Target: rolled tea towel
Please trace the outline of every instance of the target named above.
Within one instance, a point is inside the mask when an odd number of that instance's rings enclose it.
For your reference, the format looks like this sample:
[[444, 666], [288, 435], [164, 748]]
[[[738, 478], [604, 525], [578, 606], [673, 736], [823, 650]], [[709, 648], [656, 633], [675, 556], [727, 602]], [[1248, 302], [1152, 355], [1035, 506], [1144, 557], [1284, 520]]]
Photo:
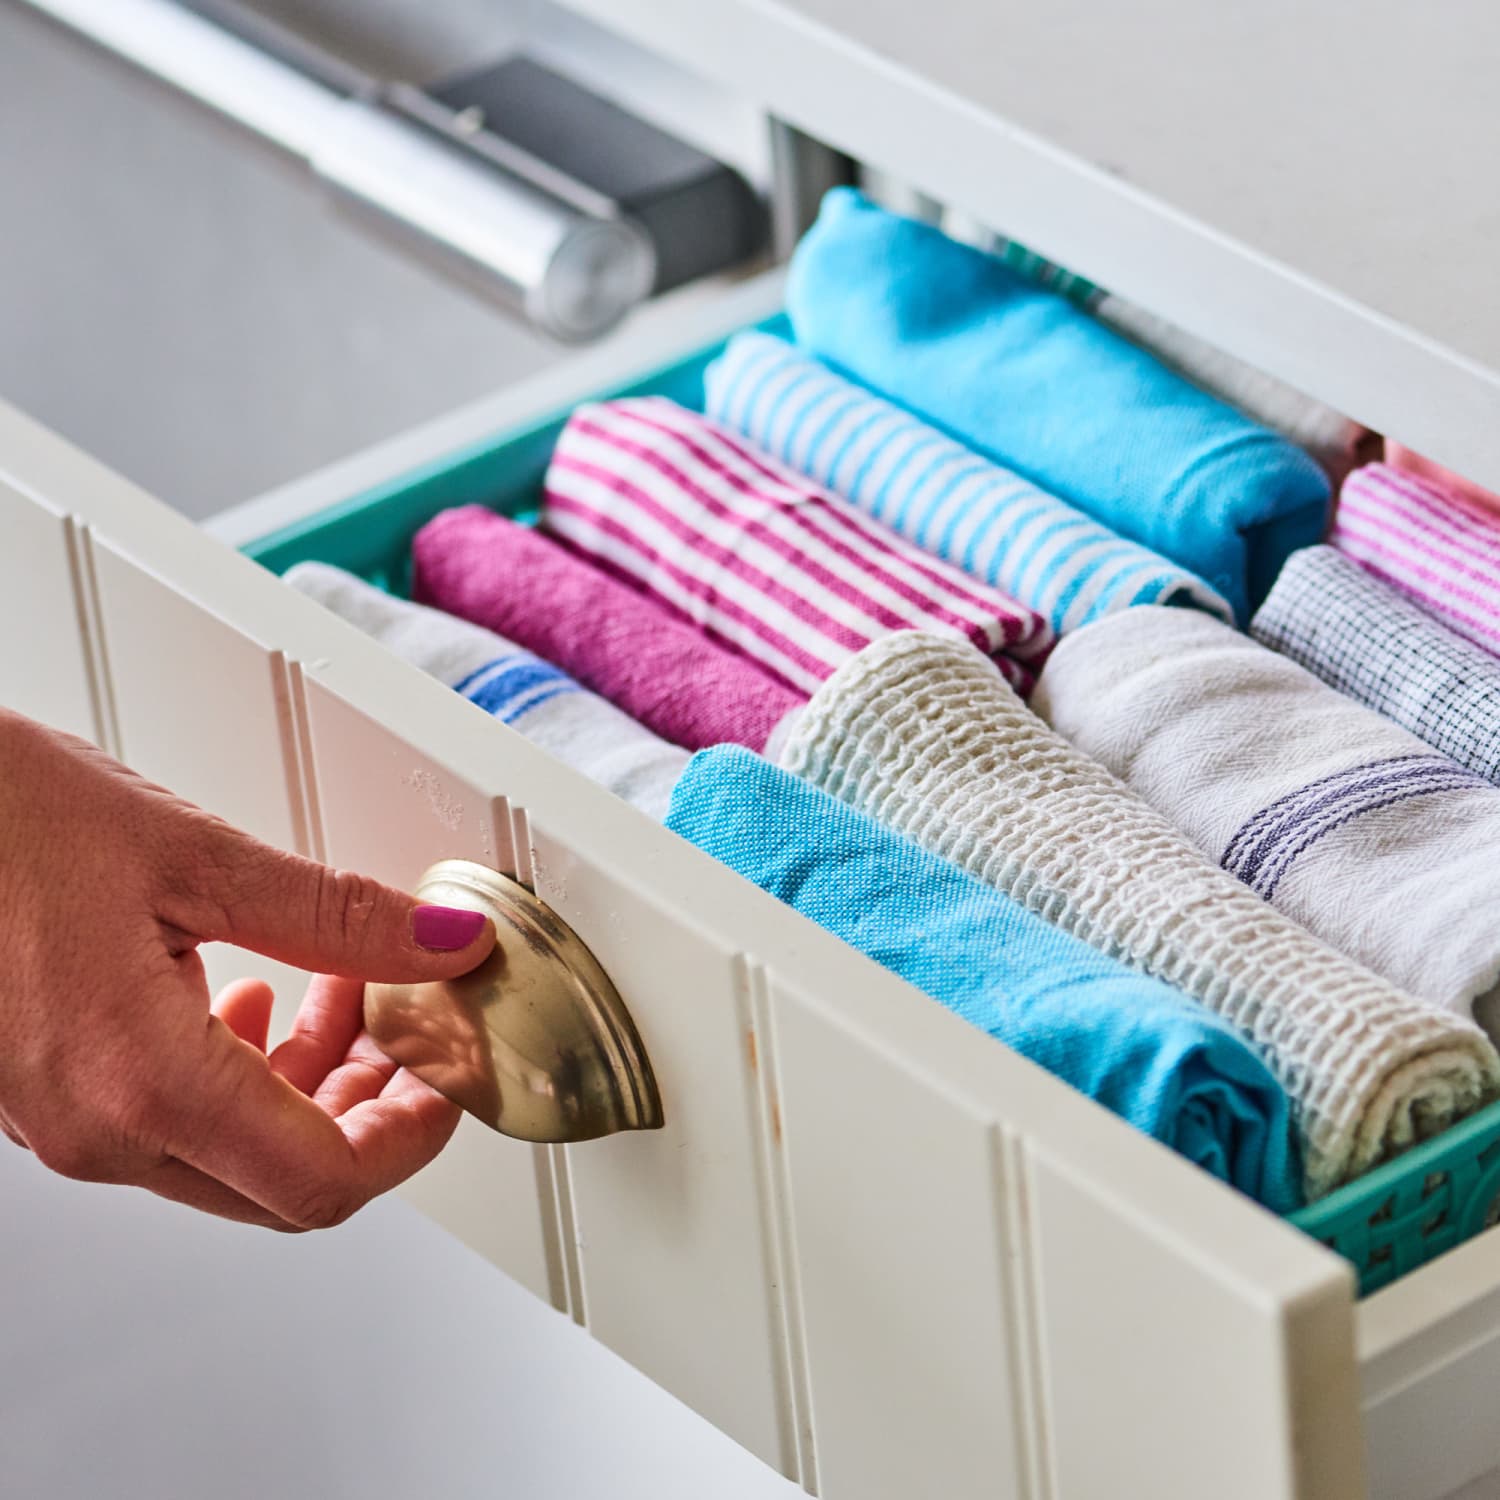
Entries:
[[1447, 1010], [1475, 1017], [1494, 1036], [1500, 974], [1500, 788], [1442, 755], [1398, 725], [1330, 688], [1302, 667], [1207, 617], [1149, 607], [1077, 632], [1056, 655], [1037, 694], [1037, 713], [1183, 831], [1201, 850], [1286, 915], [1398, 986]]
[[413, 542], [413, 597], [495, 631], [558, 666], [661, 737], [690, 750], [728, 741], [763, 750], [778, 725], [804, 699], [743, 657], [723, 649], [647, 596], [607, 575], [545, 536], [476, 505], [440, 513], [419, 532]]
[[1189, 571], [1121, 536], [1017, 475], [962, 446], [901, 408], [872, 394], [781, 339], [756, 331], [738, 334], [705, 373], [707, 414], [911, 541], [1040, 612], [1059, 633], [1136, 603], [1188, 605], [1231, 618], [1225, 600]]
[[1167, 320], [1043, 258], [1013, 240], [1002, 240], [994, 253], [1031, 280], [1064, 296], [1198, 386], [1312, 454], [1335, 484], [1365, 457], [1373, 457], [1381, 441], [1375, 434], [1330, 407], [1216, 347]]
[[1494, 654], [1500, 654], [1500, 516], [1478, 503], [1386, 464], [1370, 464], [1353, 472], [1342, 487], [1330, 539], [1333, 546], [1462, 635]]
[[673, 795], [667, 826], [910, 982], [977, 1027], [1212, 1173], [1281, 1213], [1300, 1203], [1300, 1173], [1285, 1094], [1264, 1063], [1225, 1022], [1160, 981], [1141, 975], [1043, 921], [1016, 902], [819, 790], [739, 747], [723, 747], [694, 756]]
[[1002, 670], [1023, 690], [1054, 636], [1043, 619], [1007, 596], [919, 549], [705, 418], [663, 398], [644, 398], [578, 408], [559, 437], [547, 476], [542, 525], [576, 550], [648, 589], [704, 630], [749, 656], [792, 686], [809, 693], [841, 663], [871, 640], [897, 629], [921, 627], [952, 634], [997, 657]]
[[1114, 294], [1104, 294], [1093, 309], [1096, 318], [1143, 348], [1187, 379], [1311, 454], [1336, 486], [1355, 466], [1379, 451], [1379, 438], [1359, 423], [1280, 380], [1219, 349], [1186, 330]]
[[1251, 633], [1258, 641], [1304, 666], [1330, 686], [1392, 720], [1456, 762], [1500, 784], [1500, 659], [1461, 637], [1335, 549], [1321, 545], [1294, 553], [1251, 623]]
[[1448, 493], [1456, 493], [1493, 512], [1500, 512], [1500, 495], [1386, 437], [1384, 444], [1383, 460], [1393, 468], [1412, 474]]
[[1063, 298], [1036, 285], [992, 256], [948, 239], [937, 230], [879, 210], [851, 189], [834, 189], [793, 258], [786, 299], [798, 344], [1132, 539], [1180, 563], [1227, 598], [1241, 621], [1266, 592], [1289, 552], [1322, 539], [1329, 499], [1328, 480], [1311, 456], [1197, 388]]
[[816, 693], [782, 748], [784, 767], [952, 861], [1094, 947], [1180, 988], [1231, 1023], [1255, 1046], [1287, 1091], [1303, 1139], [1305, 1190], [1311, 1201], [1479, 1108], [1500, 1093], [1500, 1055], [1474, 1024], [1413, 998], [1310, 934], [1210, 861], [1162, 816], [1032, 714], [983, 657], [937, 637], [915, 632], [880, 640], [856, 657]]
[[676, 783], [689, 759], [687, 752], [663, 740], [553, 666], [491, 632], [441, 612], [398, 599], [337, 568], [311, 561], [296, 565], [284, 575], [287, 582], [385, 645], [395, 654], [443, 682], [562, 761], [655, 818], [664, 818]]

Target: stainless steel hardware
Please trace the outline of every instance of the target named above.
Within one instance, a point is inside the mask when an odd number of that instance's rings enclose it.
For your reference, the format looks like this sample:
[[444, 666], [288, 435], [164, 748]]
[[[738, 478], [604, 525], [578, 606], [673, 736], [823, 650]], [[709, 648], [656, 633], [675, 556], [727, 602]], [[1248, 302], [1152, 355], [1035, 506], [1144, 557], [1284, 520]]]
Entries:
[[[414, 90], [372, 79], [302, 42], [268, 51], [172, 0], [24, 0], [28, 4], [234, 120], [301, 160], [349, 200], [369, 209], [384, 226], [397, 228], [409, 245], [433, 253], [442, 264], [561, 340], [578, 341], [599, 337], [651, 292], [657, 272], [649, 238], [627, 216], [588, 212], [463, 146], [461, 131], [436, 128], [410, 106]], [[245, 10], [228, 0], [203, 6], [213, 15]], [[281, 29], [262, 21], [254, 28], [259, 40]]]

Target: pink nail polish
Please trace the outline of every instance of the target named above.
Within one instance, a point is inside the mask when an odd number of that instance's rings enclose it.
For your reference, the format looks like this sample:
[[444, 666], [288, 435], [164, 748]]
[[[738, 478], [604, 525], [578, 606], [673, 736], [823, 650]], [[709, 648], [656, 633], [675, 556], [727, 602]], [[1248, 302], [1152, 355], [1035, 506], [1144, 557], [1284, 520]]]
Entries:
[[421, 905], [414, 909], [412, 920], [413, 938], [420, 947], [435, 952], [447, 952], [459, 950], [469, 945], [481, 932], [486, 920], [484, 914], [472, 910], [446, 907], [439, 905]]

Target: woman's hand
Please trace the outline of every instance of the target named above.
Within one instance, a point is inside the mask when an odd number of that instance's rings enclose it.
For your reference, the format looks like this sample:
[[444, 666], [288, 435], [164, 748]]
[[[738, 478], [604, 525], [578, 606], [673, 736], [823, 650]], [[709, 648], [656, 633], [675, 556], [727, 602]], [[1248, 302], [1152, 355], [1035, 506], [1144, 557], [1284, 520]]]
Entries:
[[[56, 1171], [80, 1179], [133, 1184], [221, 1216], [292, 1230], [332, 1226], [424, 1165], [442, 1148], [457, 1123], [458, 1109], [380, 1054], [362, 1030], [362, 981], [410, 982], [456, 976], [480, 963], [494, 944], [493, 927], [478, 914], [424, 906], [384, 885], [272, 849], [132, 773], [86, 742], [0, 709], [0, 1129]], [[265, 1045], [273, 994], [253, 979], [229, 985], [211, 1007], [198, 945], [207, 940], [233, 943], [316, 973], [289, 1039], [267, 1058]]]

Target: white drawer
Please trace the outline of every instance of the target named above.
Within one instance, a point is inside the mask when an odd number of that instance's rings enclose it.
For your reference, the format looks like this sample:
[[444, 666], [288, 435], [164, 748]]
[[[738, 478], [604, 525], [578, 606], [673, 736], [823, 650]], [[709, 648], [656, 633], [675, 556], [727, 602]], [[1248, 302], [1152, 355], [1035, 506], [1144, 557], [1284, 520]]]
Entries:
[[[0, 416], [0, 611], [19, 650], [0, 661], [0, 700], [90, 734], [140, 768], [272, 841], [406, 885], [438, 857], [467, 855], [529, 880], [599, 955], [634, 1013], [663, 1091], [666, 1129], [572, 1147], [527, 1147], [469, 1125], [411, 1191], [439, 1220], [767, 1461], [826, 1497], [995, 1496], [1250, 1500], [1431, 1500], [1500, 1462], [1500, 1431], [1481, 1408], [1500, 1364], [1500, 1238], [1491, 1232], [1358, 1305], [1346, 1263], [1083, 1099], [531, 745], [16, 413]], [[242, 528], [276, 518], [613, 383], [622, 355], [587, 354], [529, 388], [456, 416], [238, 517]], [[771, 308], [776, 285], [743, 287], [667, 334], [686, 352]]]

